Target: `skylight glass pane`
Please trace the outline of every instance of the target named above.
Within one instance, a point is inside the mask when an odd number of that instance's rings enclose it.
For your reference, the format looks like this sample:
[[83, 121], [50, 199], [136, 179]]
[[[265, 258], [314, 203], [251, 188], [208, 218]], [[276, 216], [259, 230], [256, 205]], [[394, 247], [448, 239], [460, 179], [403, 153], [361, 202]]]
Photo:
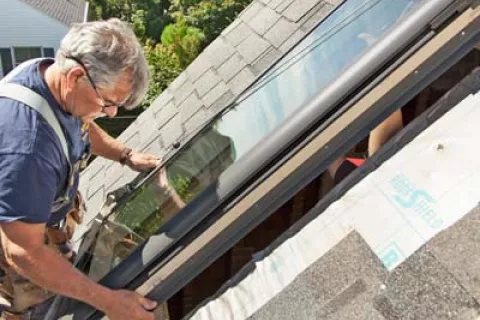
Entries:
[[321, 24], [295, 49], [286, 56], [245, 95], [241, 98], [239, 104], [213, 123], [177, 153], [159, 174], [137, 191], [130, 201], [111, 215], [99, 233], [96, 244], [90, 250], [93, 259], [88, 264], [87, 271], [94, 280], [101, 278], [189, 202], [202, 192], [205, 188], [216, 181], [222, 172], [253, 148], [268, 134], [289, 118], [291, 114], [342, 73], [398, 22], [428, 0], [349, 0], [334, 12]]

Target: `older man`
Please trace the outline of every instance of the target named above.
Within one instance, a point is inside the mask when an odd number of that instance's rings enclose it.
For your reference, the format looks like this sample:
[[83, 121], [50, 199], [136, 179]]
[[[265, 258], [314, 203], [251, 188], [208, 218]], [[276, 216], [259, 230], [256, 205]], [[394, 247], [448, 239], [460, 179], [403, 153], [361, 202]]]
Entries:
[[[48, 230], [57, 230], [73, 207], [70, 199], [75, 199], [79, 179], [78, 168], [91, 144], [91, 151], [100, 156], [129, 165], [132, 169], [139, 170], [157, 165], [158, 160], [154, 156], [133, 152], [122, 143], [112, 138], [92, 121], [102, 113], [114, 117], [119, 108], [132, 108], [142, 100], [148, 85], [148, 69], [142, 49], [131, 29], [119, 20], [114, 20], [94, 22], [75, 25], [63, 39], [55, 59], [41, 59], [23, 64], [9, 74], [0, 86], [5, 92], [0, 97], [0, 230], [1, 242], [0, 263], [4, 276], [0, 288], [3, 304], [4, 316], [16, 319], [23, 318], [32, 305], [39, 302], [38, 295], [32, 298], [28, 291], [43, 288], [46, 299], [53, 293], [71, 297], [89, 304], [104, 312], [111, 319], [153, 319], [152, 309], [156, 304], [132, 291], [108, 289], [97, 284], [75, 269], [65, 256], [68, 252], [59, 252], [56, 247], [48, 244]], [[10, 96], [8, 89], [13, 84], [34, 92], [46, 101], [56, 120], [49, 119], [22, 97]], [[60, 130], [55, 130], [52, 121], [58, 123]], [[12, 288], [12, 282], [21, 285]], [[62, 135], [67, 142], [62, 145]]]

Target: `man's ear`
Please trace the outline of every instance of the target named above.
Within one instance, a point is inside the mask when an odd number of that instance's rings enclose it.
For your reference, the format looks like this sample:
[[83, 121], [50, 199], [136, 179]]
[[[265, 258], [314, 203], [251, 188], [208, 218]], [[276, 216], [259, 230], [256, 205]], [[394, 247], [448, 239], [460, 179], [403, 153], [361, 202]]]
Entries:
[[66, 87], [67, 91], [71, 91], [78, 85], [81, 80], [85, 75], [83, 68], [79, 67], [75, 67], [73, 68], [67, 72], [66, 77]]

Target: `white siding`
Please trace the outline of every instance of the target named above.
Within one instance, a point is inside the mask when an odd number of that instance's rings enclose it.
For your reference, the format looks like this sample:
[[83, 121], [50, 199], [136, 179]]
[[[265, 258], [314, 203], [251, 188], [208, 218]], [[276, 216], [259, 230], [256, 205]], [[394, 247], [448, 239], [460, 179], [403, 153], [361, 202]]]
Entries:
[[0, 0], [0, 47], [28, 46], [33, 47], [41, 46], [42, 47], [52, 47], [57, 49], [62, 38], [68, 31], [69, 27], [22, 2], [19, 0]]

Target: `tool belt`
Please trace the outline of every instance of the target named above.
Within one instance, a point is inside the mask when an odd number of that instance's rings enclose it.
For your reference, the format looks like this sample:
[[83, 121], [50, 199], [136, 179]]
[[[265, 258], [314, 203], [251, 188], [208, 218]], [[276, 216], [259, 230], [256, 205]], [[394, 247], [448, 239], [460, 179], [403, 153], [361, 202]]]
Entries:
[[[30, 308], [43, 302], [54, 296], [54, 294], [42, 288], [16, 273], [7, 263], [2, 247], [0, 245], [0, 267], [3, 271], [3, 275], [0, 280], [0, 305], [3, 310], [3, 314], [6, 319], [24, 319], [24, 315], [28, 313]], [[45, 239], [45, 243], [73, 263], [76, 254], [70, 249], [70, 244], [76, 225], [82, 223], [83, 218], [85, 211], [85, 206], [83, 198], [78, 191], [75, 199], [73, 208], [68, 212], [64, 221], [58, 225], [46, 228]]]

